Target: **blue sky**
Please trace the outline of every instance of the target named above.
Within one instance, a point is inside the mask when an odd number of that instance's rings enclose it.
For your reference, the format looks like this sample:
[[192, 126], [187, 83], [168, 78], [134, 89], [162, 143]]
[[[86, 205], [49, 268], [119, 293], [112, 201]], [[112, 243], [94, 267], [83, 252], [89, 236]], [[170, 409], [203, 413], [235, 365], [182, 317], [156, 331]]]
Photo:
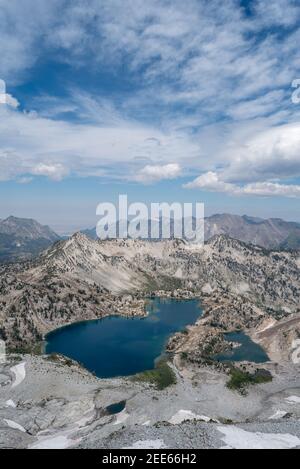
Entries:
[[62, 232], [94, 225], [96, 206], [100, 201], [116, 201], [119, 193], [127, 193], [131, 201], [205, 201], [207, 214], [225, 212], [282, 218], [300, 221], [300, 104], [292, 103], [292, 82], [300, 77], [300, 6], [297, 0], [230, 0], [226, 1], [168, 0], [59, 0], [0, 0], [0, 78], [6, 82], [6, 104], [0, 104], [0, 218], [13, 214], [36, 218]]

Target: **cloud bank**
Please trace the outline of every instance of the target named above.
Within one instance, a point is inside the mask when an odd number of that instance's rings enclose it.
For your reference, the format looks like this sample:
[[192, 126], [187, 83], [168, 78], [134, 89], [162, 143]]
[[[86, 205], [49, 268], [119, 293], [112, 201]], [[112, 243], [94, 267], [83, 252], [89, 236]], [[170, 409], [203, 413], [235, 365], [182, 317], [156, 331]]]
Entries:
[[[188, 0], [184, 3], [180, 1], [154, 0], [145, 4], [142, 0], [41, 1], [25, 0], [0, 0], [0, 20], [2, 25], [0, 35], [0, 77], [6, 81], [8, 89], [38, 82], [46, 73], [42, 67], [58, 68], [61, 81], [59, 88], [31, 96], [25, 104], [9, 92], [6, 106], [0, 105], [0, 180], [30, 181], [37, 176], [59, 181], [67, 177], [93, 177], [128, 180], [143, 184], [190, 175], [190, 181], [184, 187], [238, 195], [252, 195], [298, 197], [300, 176], [300, 107], [292, 103], [292, 82], [300, 76], [299, 46], [300, 38], [300, 5], [293, 0], [255, 1], [243, 6], [236, 0], [220, 1]], [[73, 80], [64, 80], [65, 70], [73, 70]], [[89, 87], [88, 95], [84, 83], [98, 83]]]

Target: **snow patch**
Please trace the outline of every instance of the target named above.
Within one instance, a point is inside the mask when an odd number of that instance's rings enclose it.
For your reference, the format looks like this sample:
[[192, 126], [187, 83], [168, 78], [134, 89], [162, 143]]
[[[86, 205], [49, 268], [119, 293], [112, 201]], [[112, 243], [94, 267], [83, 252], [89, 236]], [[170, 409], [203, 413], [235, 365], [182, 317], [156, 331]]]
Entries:
[[221, 426], [216, 428], [225, 436], [221, 439], [225, 444], [233, 449], [287, 449], [294, 448], [300, 445], [300, 439], [294, 435], [288, 434], [271, 434], [255, 432], [255, 433], [249, 432], [233, 426]]
[[179, 267], [175, 273], [174, 276], [177, 278], [182, 279], [183, 277], [183, 273], [182, 268]]
[[130, 446], [121, 448], [124, 449], [158, 449], [167, 448], [163, 440], [157, 439], [159, 440], [141, 440], [134, 443]]
[[14, 388], [18, 386], [22, 383], [26, 376], [26, 371], [25, 367], [26, 363], [24, 362], [22, 363], [17, 365], [11, 368], [10, 371], [15, 374], [15, 380], [13, 384], [12, 383], [12, 388]]
[[213, 291], [213, 289], [209, 283], [206, 283], [202, 288], [202, 292], [205, 294], [211, 294]]
[[146, 421], [141, 425], [144, 426], [148, 426], [152, 423], [150, 422], [152, 421], [148, 420]]
[[169, 421], [172, 425], [176, 425], [188, 420], [198, 420], [206, 422], [210, 422], [212, 419], [209, 417], [201, 415], [197, 415], [192, 412], [193, 411], [187, 410], [179, 410]]
[[8, 407], [16, 408], [16, 405], [13, 400], [8, 400], [7, 402], [6, 400], [5, 406]]
[[4, 420], [4, 421], [10, 428], [18, 430], [24, 433], [26, 433], [26, 430], [19, 424], [11, 420], [5, 419]]
[[65, 435], [58, 435], [48, 438], [42, 439], [36, 443], [30, 446], [29, 449], [65, 449], [69, 448], [74, 445], [78, 442], [80, 442], [80, 440], [71, 440]]
[[279, 410], [277, 410], [275, 414], [270, 417], [269, 416], [269, 420], [275, 420], [283, 418], [288, 414], [287, 412]]
[[293, 339], [292, 345], [292, 349], [294, 349], [300, 347], [300, 339], [295, 339], [294, 341]]
[[300, 362], [300, 339], [297, 339], [292, 342], [292, 350], [294, 350], [291, 357], [293, 363], [295, 364], [299, 364]]
[[288, 401], [287, 402], [292, 404], [293, 403], [299, 403], [300, 405], [300, 397], [296, 396], [290, 396], [284, 400]]
[[72, 435], [76, 434], [80, 430], [84, 429], [86, 424], [91, 420], [93, 413], [94, 412], [90, 411], [79, 420], [72, 425], [72, 427], [60, 432], [44, 435], [48, 431], [41, 432], [37, 435], [38, 441], [27, 448], [32, 449], [66, 449], [71, 447], [81, 442], [82, 438], [72, 439]]

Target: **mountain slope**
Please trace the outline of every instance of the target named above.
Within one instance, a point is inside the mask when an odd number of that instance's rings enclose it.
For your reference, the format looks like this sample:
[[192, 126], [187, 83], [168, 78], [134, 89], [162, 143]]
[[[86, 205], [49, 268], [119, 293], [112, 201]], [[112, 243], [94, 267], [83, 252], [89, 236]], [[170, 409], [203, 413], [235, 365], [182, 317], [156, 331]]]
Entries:
[[141, 289], [147, 282], [139, 270], [129, 262], [124, 256], [112, 255], [108, 255], [101, 242], [93, 241], [81, 233], [76, 233], [73, 237], [65, 241], [61, 241], [43, 253], [36, 263], [36, 272], [40, 275], [51, 273], [57, 275], [64, 275], [71, 278], [75, 277], [87, 283], [93, 284], [94, 283], [113, 293], [118, 293], [123, 291]]
[[59, 239], [59, 236], [55, 233], [47, 226], [43, 226], [34, 220], [30, 219], [17, 218], [12, 216], [8, 218], [0, 221], [0, 262], [8, 262], [17, 260], [28, 259], [38, 254]]
[[212, 288], [224, 288], [236, 292], [243, 283], [242, 291], [256, 298], [263, 296], [270, 304], [282, 300], [296, 305], [300, 296], [299, 269], [299, 256], [295, 253], [276, 251], [268, 251], [260, 247], [250, 245], [223, 235], [217, 235], [210, 239], [204, 247], [191, 245], [181, 240], [165, 240], [152, 243], [140, 240], [119, 240], [95, 241], [80, 233], [76, 233], [73, 237], [66, 241], [61, 241], [48, 249], [35, 261], [33, 269], [41, 276], [48, 274], [59, 276], [76, 277], [88, 283], [95, 283], [113, 293], [132, 292], [151, 287], [152, 283], [163, 286], [163, 279], [169, 279], [169, 283], [176, 282], [184, 288], [191, 288], [200, 290], [209, 282]]

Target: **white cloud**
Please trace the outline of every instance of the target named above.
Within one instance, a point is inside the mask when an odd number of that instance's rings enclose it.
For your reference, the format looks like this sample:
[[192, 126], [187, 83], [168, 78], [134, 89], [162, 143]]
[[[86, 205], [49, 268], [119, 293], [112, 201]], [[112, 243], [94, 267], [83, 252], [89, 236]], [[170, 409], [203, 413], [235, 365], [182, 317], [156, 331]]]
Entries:
[[16, 109], [19, 105], [19, 103], [17, 99], [15, 98], [10, 94], [6, 93], [6, 85], [5, 81], [0, 79], [0, 104], [3, 105], [8, 105]]
[[80, 124], [51, 119], [40, 116], [36, 113], [25, 113], [5, 107], [0, 107], [0, 180], [6, 180], [31, 176], [45, 176], [55, 180], [59, 180], [68, 175], [79, 176], [100, 176], [128, 180], [128, 178], [135, 180], [138, 173], [145, 174], [153, 180], [161, 178], [172, 178], [179, 175], [179, 163], [172, 162], [183, 160], [186, 151], [191, 155], [197, 156], [197, 145], [193, 144], [187, 137], [174, 133], [165, 133], [157, 128], [144, 125], [130, 120], [122, 119], [105, 122]]
[[275, 90], [257, 98], [248, 100], [242, 100], [235, 104], [227, 110], [227, 114], [236, 120], [256, 118], [261, 116], [265, 116], [277, 110], [282, 104], [285, 94], [284, 90]]
[[[42, 175], [55, 180], [60, 180], [68, 175], [114, 177], [126, 180], [130, 179], [143, 183], [153, 183], [161, 180], [178, 178], [185, 172], [203, 173], [200, 177], [185, 186], [190, 188], [195, 187], [218, 192], [225, 192], [237, 195], [241, 194], [241, 188], [248, 184], [247, 193], [273, 195], [279, 194], [285, 196], [297, 195], [297, 191], [288, 184], [282, 184], [284, 180], [300, 177], [300, 125], [296, 123], [277, 125], [275, 118], [273, 128], [268, 128], [271, 119], [259, 120], [250, 125], [248, 121], [244, 124], [239, 122], [233, 126], [215, 126], [205, 127], [197, 134], [190, 135], [177, 129], [178, 125], [174, 125], [164, 131], [153, 126], [143, 125], [123, 115], [111, 102], [95, 99], [86, 95], [75, 93], [71, 101], [63, 103], [55, 99], [47, 108], [46, 114], [52, 115], [53, 109], [64, 109], [82, 116], [82, 123], [73, 123], [42, 116], [35, 112], [26, 113], [7, 107], [0, 107], [0, 164], [2, 180]], [[280, 182], [279, 187], [274, 186], [275, 178]], [[257, 183], [271, 184], [263, 187]]]
[[210, 171], [198, 177], [193, 181], [186, 184], [182, 187], [189, 189], [199, 189], [216, 192], [233, 193], [235, 192], [236, 187], [232, 184], [221, 181], [217, 173]]
[[264, 0], [258, 0], [255, 5], [255, 9], [257, 14], [260, 18], [261, 23], [264, 25], [268, 25], [289, 27], [299, 23], [300, 15], [299, 9], [296, 2], [284, 0], [278, 0], [271, 2], [267, 2]]
[[147, 165], [142, 169], [136, 177], [137, 181], [145, 183], [150, 183], [157, 182], [163, 180], [174, 179], [181, 175], [181, 168], [179, 164], [173, 163], [174, 164], [160, 165], [154, 165], [156, 166]]
[[293, 62], [298, 59], [297, 37], [292, 41], [290, 36], [280, 38], [275, 34], [269, 34], [267, 39], [257, 40], [255, 33], [272, 26], [291, 26], [297, 24], [300, 8], [293, 0], [257, 1], [253, 10], [257, 15], [253, 18], [246, 17], [235, 0], [220, 1], [188, 0], [183, 3], [179, 0], [153, 0], [145, 5], [144, 0], [100, 0], [91, 0], [87, 3], [80, 0], [62, 3], [58, 0], [46, 1], [20, 0], [0, 0], [0, 16], [2, 27], [0, 35], [2, 55], [0, 63], [0, 76], [4, 78], [9, 75], [10, 79], [17, 80], [48, 50], [59, 54], [59, 60], [72, 65], [85, 67], [87, 62], [102, 68], [124, 67], [143, 76], [145, 83], [153, 83], [158, 78], [157, 87], [161, 82], [169, 86], [169, 93], [174, 93], [174, 81], [182, 88], [176, 92], [194, 95], [198, 102], [206, 98], [219, 102], [233, 98], [238, 95], [245, 100], [252, 92], [289, 84], [293, 77]]
[[[186, 0], [154, 0], [146, 3], [142, 0], [99, 0], [63, 2], [39, 0], [0, 0], [0, 49], [0, 77], [6, 79], [8, 85], [21, 83], [39, 58], [49, 56], [76, 69], [79, 74], [103, 72], [131, 80], [132, 93], [108, 97], [89, 95], [81, 90], [72, 90], [67, 100], [44, 97], [36, 100], [38, 114], [13, 111], [19, 104], [10, 96], [12, 108], [0, 116], [0, 180], [42, 175], [58, 180], [68, 175], [131, 178], [143, 183], [178, 177], [184, 172], [201, 176], [188, 185], [231, 194], [249, 193], [297, 194], [297, 185], [290, 186], [287, 182], [300, 177], [300, 144], [299, 107], [291, 104], [291, 82], [298, 77], [300, 32], [299, 23], [300, 6], [292, 0], [256, 1], [250, 5], [255, 16], [246, 16], [235, 0], [222, 1]], [[68, 121], [70, 113], [76, 119]]]
[[59, 181], [63, 179], [63, 177], [67, 176], [68, 175], [68, 171], [62, 164], [58, 163], [59, 164], [53, 163], [47, 164], [43, 163], [39, 163], [39, 164], [33, 167], [31, 171], [33, 175], [40, 176], [45, 176], [55, 181]]
[[300, 185], [287, 185], [275, 183], [267, 182], [261, 182], [263, 183], [247, 184], [243, 189], [243, 193], [249, 195], [272, 196], [297, 197], [300, 197]]
[[289, 184], [291, 185], [268, 182], [261, 182], [249, 184], [242, 186], [222, 181], [217, 173], [213, 172], [209, 172], [200, 176], [193, 181], [184, 185], [183, 187], [189, 189], [199, 189], [205, 191], [224, 193], [231, 195], [249, 195], [270, 197], [271, 196], [280, 196], [293, 198], [300, 197], [300, 185]]
[[271, 128], [260, 131], [256, 131], [242, 142], [238, 142], [234, 144], [224, 152], [224, 159], [229, 161], [228, 165], [223, 171], [223, 176], [224, 180], [232, 182], [237, 181], [247, 181], [252, 182], [269, 179], [280, 178], [294, 178], [300, 176], [300, 123], [297, 122], [286, 125], [278, 125]]
[[58, 9], [61, 5], [60, 0], [53, 0], [49, 2], [41, 0], [37, 2], [36, 0], [24, 0], [21, 2], [17, 0], [0, 0], [0, 22], [1, 26], [0, 37], [0, 48], [1, 52], [0, 65], [0, 77], [6, 81], [8, 86], [22, 82], [26, 75], [37, 60], [43, 53], [43, 45], [46, 38], [57, 21]]
[[5, 103], [13, 108], [18, 108], [20, 104], [17, 99], [10, 94], [6, 94], [5, 97]]

